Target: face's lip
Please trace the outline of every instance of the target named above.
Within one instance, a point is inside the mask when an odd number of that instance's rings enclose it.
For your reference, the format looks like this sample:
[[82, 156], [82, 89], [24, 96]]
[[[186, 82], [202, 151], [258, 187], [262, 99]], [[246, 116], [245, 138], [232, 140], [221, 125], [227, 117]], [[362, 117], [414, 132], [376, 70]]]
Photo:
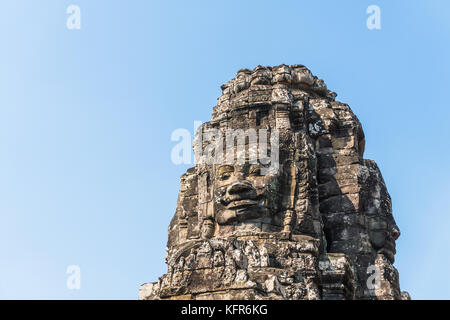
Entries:
[[390, 251], [394, 254], [396, 253], [396, 245], [394, 240], [389, 239], [386, 243], [386, 249], [388, 249]]
[[248, 190], [250, 191], [243, 192], [236, 194], [226, 194], [226, 196], [221, 199], [222, 204], [228, 208], [235, 206], [235, 204], [241, 203], [240, 205], [246, 203], [244, 202], [249, 202], [249, 206], [251, 201], [252, 202], [256, 203], [257, 198], [256, 191], [254, 190]]
[[394, 263], [395, 259], [395, 248], [394, 251], [389, 250], [391, 249], [383, 248], [381, 251], [382, 254], [392, 263]]
[[387, 259], [392, 263], [394, 263], [395, 256], [396, 252], [396, 248], [395, 241], [388, 239], [385, 244], [384, 248], [381, 249], [381, 253], [384, 254]]
[[243, 199], [241, 200], [236, 200], [231, 202], [227, 205], [227, 209], [231, 209], [235, 210], [252, 206], [257, 205], [257, 201], [248, 199]]

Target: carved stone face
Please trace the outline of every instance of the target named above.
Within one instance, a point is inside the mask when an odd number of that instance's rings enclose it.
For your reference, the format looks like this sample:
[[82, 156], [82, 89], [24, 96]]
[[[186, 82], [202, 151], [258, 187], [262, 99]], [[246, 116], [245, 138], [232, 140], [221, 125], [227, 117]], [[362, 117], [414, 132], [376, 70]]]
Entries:
[[379, 215], [369, 218], [369, 235], [372, 245], [377, 252], [385, 255], [387, 259], [393, 263], [394, 261], [394, 256], [396, 252], [396, 247], [395, 242], [400, 235], [400, 231], [392, 215], [385, 217]]
[[213, 183], [213, 189], [215, 213], [215, 220], [220, 224], [230, 224], [234, 222], [241, 222], [247, 220], [261, 219], [272, 216], [278, 209], [279, 198], [278, 189], [279, 182], [277, 174], [261, 174], [262, 165], [258, 164], [245, 164], [243, 165], [220, 165], [215, 168], [215, 179]]
[[271, 84], [272, 72], [266, 68], [261, 67], [257, 67], [251, 78], [251, 85], [269, 85]]

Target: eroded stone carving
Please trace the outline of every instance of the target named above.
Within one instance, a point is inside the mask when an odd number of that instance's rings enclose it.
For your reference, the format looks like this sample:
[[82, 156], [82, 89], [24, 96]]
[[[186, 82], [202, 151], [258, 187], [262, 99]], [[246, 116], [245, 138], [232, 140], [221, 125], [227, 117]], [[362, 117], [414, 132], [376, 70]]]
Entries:
[[[266, 130], [269, 135], [276, 131], [278, 140], [277, 149], [270, 147], [269, 153], [277, 151], [276, 164], [251, 159], [248, 155], [254, 146], [248, 138], [234, 144], [234, 137], [229, 137], [233, 144], [221, 145], [218, 150], [232, 148], [235, 156], [240, 152], [239, 142], [247, 154], [240, 162], [236, 156], [227, 162], [213, 163], [199, 162], [182, 176], [176, 212], [170, 224], [166, 258], [168, 273], [159, 278], [158, 282], [141, 285], [139, 299], [397, 299], [408, 298], [409, 294], [400, 292], [397, 271], [394, 266], [395, 242], [400, 233], [392, 215], [391, 200], [379, 169], [373, 161], [364, 159], [364, 134], [360, 123], [348, 105], [335, 101], [336, 94], [302, 65], [281, 65], [272, 68], [259, 66], [252, 70], [240, 69], [235, 78], [222, 86], [222, 94], [213, 110], [211, 121], [202, 125], [196, 135], [214, 131], [215, 136], [227, 137], [229, 130]], [[367, 285], [372, 279], [369, 271], [372, 265], [378, 270], [376, 286]], [[201, 154], [205, 141], [197, 136], [194, 149]]]

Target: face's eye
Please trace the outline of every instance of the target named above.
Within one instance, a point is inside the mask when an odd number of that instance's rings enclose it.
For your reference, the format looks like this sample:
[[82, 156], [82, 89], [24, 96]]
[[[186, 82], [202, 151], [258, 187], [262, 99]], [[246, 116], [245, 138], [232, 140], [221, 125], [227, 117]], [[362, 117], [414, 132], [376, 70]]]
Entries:
[[232, 166], [226, 165], [225, 166], [221, 166], [217, 171], [217, 177], [221, 180], [225, 180], [229, 179], [231, 175], [234, 171], [234, 169]]
[[249, 171], [249, 174], [253, 176], [257, 176], [260, 175], [261, 171], [260, 168], [256, 167], [251, 167]]
[[221, 180], [226, 180], [230, 178], [230, 173], [226, 172], [224, 173], [222, 173], [220, 177]]

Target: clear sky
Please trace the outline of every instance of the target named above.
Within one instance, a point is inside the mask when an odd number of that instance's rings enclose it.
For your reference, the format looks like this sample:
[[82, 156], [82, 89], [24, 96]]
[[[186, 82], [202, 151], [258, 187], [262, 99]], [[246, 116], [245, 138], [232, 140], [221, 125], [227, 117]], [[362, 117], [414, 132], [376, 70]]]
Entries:
[[[338, 100], [349, 104], [362, 123], [366, 136], [366, 157], [377, 161], [392, 197], [394, 214], [402, 233], [397, 245], [396, 266], [400, 273], [401, 288], [417, 299], [450, 299], [450, 150], [450, 110], [448, 100], [450, 89], [450, 2], [446, 0], [247, 1], [210, 1], [2, 0], [0, 4], [0, 238], [0, 298], [49, 299], [137, 299], [139, 284], [155, 280], [167, 270], [164, 261], [168, 224], [175, 210], [180, 176], [189, 166], [172, 164], [170, 154], [175, 143], [169, 139], [176, 128], [192, 129], [195, 120], [208, 121], [220, 92], [220, 85], [231, 79], [239, 68], [253, 68], [258, 65], [304, 64], [338, 93]], [[81, 10], [81, 30], [70, 30], [66, 28], [67, 6], [77, 4]], [[381, 30], [368, 30], [366, 9], [373, 3], [381, 8]], [[81, 290], [69, 290], [66, 286], [68, 265], [80, 265]]]

